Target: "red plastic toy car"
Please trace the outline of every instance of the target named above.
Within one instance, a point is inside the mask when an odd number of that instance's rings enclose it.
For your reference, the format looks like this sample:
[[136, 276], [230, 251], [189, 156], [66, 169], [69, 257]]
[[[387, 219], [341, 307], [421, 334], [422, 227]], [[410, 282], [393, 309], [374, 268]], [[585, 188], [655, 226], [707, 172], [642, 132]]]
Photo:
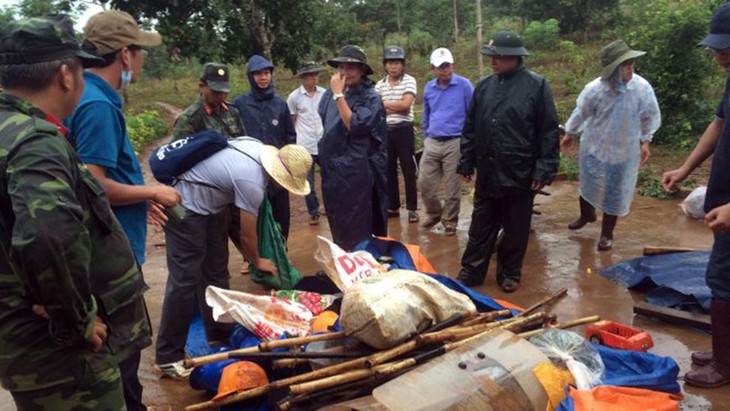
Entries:
[[619, 349], [637, 351], [645, 351], [653, 347], [653, 341], [651, 335], [639, 329], [624, 325], [616, 322], [603, 320], [605, 321], [599, 321], [590, 325], [586, 328], [585, 337], [593, 343]]

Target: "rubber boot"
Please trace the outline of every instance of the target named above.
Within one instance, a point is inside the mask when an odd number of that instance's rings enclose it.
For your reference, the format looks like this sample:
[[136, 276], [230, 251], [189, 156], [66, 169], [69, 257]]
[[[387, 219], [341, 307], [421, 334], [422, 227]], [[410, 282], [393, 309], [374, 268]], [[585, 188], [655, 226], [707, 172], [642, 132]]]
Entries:
[[693, 365], [703, 366], [709, 363], [712, 359], [712, 351], [699, 351], [691, 353], [691, 361]]
[[591, 222], [595, 222], [597, 219], [596, 215], [595, 208], [583, 198], [579, 196], [580, 213], [580, 217], [568, 225], [568, 229], [575, 230], [579, 229]]
[[712, 358], [708, 364], [697, 369], [686, 373], [684, 378], [686, 383], [691, 386], [703, 388], [712, 388], [721, 386], [730, 383], [730, 342], [730, 302], [714, 299], [711, 304], [712, 347], [713, 347]]
[[599, 251], [603, 251], [612, 249], [613, 245], [613, 232], [617, 222], [618, 217], [616, 216], [604, 213], [602, 220], [602, 226], [600, 239], [597, 247]]

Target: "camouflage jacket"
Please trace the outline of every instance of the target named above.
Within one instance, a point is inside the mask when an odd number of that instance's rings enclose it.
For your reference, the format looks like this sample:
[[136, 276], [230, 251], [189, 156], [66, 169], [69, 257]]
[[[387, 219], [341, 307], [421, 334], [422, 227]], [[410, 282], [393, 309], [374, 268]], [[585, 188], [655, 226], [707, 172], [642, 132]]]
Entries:
[[[143, 292], [147, 289], [123, 230], [111, 210], [104, 190], [81, 162], [68, 142], [46, 118], [43, 112], [25, 101], [3, 92], [0, 96], [0, 382], [5, 389], [15, 391], [38, 389], [80, 378], [87, 364], [94, 371], [108, 369], [150, 343], [150, 327], [144, 307]], [[108, 336], [101, 350], [95, 354], [86, 339], [92, 334], [94, 318], [98, 315], [108, 326]], [[34, 304], [43, 305], [50, 319], [45, 319], [32, 312]]]
[[198, 100], [184, 110], [175, 122], [172, 134], [172, 141], [176, 141], [196, 132], [207, 130], [214, 130], [230, 138], [242, 136], [246, 135], [246, 131], [242, 121], [238, 110], [235, 106], [225, 103], [225, 108], [221, 109], [208, 111], [201, 97]]

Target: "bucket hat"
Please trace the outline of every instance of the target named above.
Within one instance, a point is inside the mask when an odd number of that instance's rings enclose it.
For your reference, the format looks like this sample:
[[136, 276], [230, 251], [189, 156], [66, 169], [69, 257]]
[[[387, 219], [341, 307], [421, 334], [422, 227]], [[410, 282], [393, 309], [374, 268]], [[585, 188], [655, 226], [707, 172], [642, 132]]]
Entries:
[[32, 18], [3, 24], [0, 30], [0, 65], [31, 64], [59, 60], [71, 57], [76, 57], [80, 59], [83, 67], [93, 67], [104, 63], [102, 59], [82, 50], [75, 36], [71, 20], [65, 15], [58, 14], [41, 18]]
[[375, 73], [367, 63], [367, 57], [364, 51], [361, 47], [354, 45], [347, 45], [339, 49], [338, 56], [327, 61], [330, 66], [334, 67], [338, 67], [340, 63], [358, 63], [363, 64], [366, 68], [366, 76]]
[[289, 144], [279, 149], [270, 145], [264, 145], [261, 150], [260, 156], [261, 164], [269, 175], [280, 185], [292, 193], [298, 195], [306, 195], [310, 193], [311, 189], [307, 180], [307, 176], [313, 162], [311, 155], [304, 147], [294, 144]]
[[730, 3], [725, 3], [716, 10], [711, 20], [710, 27], [710, 34], [703, 39], [699, 44], [703, 46], [718, 50], [730, 48]]
[[298, 77], [304, 75], [304, 74], [317, 73], [324, 71], [324, 67], [313, 61], [309, 61], [304, 63], [297, 69], [296, 76]]
[[529, 55], [528, 51], [524, 47], [522, 39], [518, 33], [511, 31], [501, 31], [496, 33], [495, 33], [489, 43], [482, 48], [481, 53], [488, 56], [525, 56]]
[[603, 67], [601, 71], [601, 79], [607, 80], [620, 64], [628, 60], [642, 56], [647, 53], [643, 51], [633, 50], [622, 40], [616, 40], [603, 48], [600, 53], [601, 59], [601, 63]]
[[240, 361], [228, 365], [224, 368], [221, 377], [218, 387], [218, 391], [213, 400], [217, 400], [231, 394], [260, 387], [269, 383], [268, 378], [264, 370], [258, 364], [247, 361]]
[[162, 43], [162, 39], [159, 33], [153, 32], [148, 32], [140, 30], [134, 18], [129, 14], [125, 12], [116, 10], [107, 10], [99, 13], [91, 17], [84, 28], [84, 41], [92, 44], [95, 48], [94, 53], [99, 56], [103, 56], [121, 49], [128, 46], [134, 45], [144, 47], [157, 47]]
[[223, 64], [208, 62], [203, 67], [201, 77], [201, 81], [207, 84], [210, 89], [218, 92], [229, 93], [232, 88], [229, 79], [230, 70], [227, 65]]

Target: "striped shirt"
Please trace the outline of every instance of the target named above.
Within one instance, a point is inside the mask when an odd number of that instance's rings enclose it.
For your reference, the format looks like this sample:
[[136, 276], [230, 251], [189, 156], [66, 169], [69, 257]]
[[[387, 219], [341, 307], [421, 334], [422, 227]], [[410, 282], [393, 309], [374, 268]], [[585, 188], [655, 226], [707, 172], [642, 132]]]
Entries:
[[[410, 93], [415, 97], [417, 94], [417, 83], [414, 77], [404, 73], [403, 75], [394, 86], [391, 87], [388, 76], [377, 82], [375, 86], [375, 90], [381, 97], [383, 101], [402, 100], [405, 95]], [[392, 125], [405, 122], [412, 123], [414, 119], [413, 108], [415, 102], [415, 98], [413, 104], [412, 102], [408, 115], [396, 114], [388, 114], [386, 120], [388, 125]]]

